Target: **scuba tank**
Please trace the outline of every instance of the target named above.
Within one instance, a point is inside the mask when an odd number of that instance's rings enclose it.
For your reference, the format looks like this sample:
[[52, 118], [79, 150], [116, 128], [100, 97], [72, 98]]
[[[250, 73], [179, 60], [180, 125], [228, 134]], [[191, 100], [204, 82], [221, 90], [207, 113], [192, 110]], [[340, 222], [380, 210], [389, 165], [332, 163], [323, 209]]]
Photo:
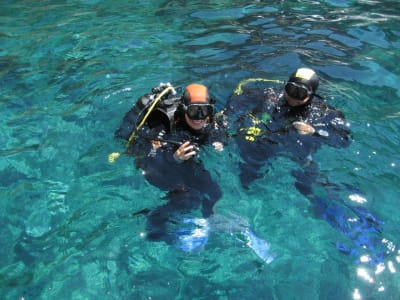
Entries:
[[[158, 87], [152, 89], [152, 93], [143, 95], [138, 99], [134, 108], [133, 109], [135, 117], [133, 125], [134, 127], [128, 139], [128, 147], [135, 140], [135, 136], [138, 135], [149, 140], [156, 140], [173, 144], [178, 146], [183, 143], [172, 140], [167, 140], [162, 137], [166, 132], [170, 132], [174, 124], [175, 113], [181, 102], [181, 97], [177, 97], [174, 87], [169, 83], [165, 84], [161, 82]], [[159, 130], [161, 126], [161, 137], [159, 132], [154, 135], [153, 129]], [[142, 125], [146, 125], [144, 129]]]
[[[181, 97], [177, 97], [175, 89], [169, 84], [160, 83], [158, 87], [152, 89], [152, 93], [143, 95], [139, 98], [135, 108], [139, 110], [139, 114], [135, 124], [137, 129], [142, 121], [146, 123], [149, 128], [153, 128], [161, 124], [162, 124], [167, 131], [171, 131], [174, 120], [174, 116], [176, 111], [178, 107], [181, 102]], [[168, 88], [171, 89], [160, 97], [163, 91]]]
[[[150, 130], [162, 124], [166, 130], [170, 131], [172, 127], [175, 112], [179, 105], [181, 98], [176, 96], [176, 92], [173, 86], [169, 83], [161, 83], [158, 87], [152, 89], [152, 93], [146, 94], [140, 97], [136, 102], [134, 106], [124, 117], [123, 124], [116, 130], [115, 134], [116, 136], [127, 140], [126, 153], [131, 153], [132, 149], [133, 143], [137, 135], [150, 140], [156, 140], [168, 142], [176, 145], [180, 145], [180, 142], [166, 140], [161, 137], [153, 136], [148, 136], [142, 129], [142, 127], [145, 123]], [[117, 152], [113, 152], [108, 156], [108, 161], [112, 163], [121, 155]]]

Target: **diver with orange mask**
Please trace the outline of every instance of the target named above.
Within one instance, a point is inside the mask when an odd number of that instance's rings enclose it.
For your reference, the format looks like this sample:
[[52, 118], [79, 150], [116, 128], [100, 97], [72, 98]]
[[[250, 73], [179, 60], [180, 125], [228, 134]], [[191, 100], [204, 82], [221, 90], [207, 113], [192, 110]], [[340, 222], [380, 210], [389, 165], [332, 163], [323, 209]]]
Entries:
[[202, 218], [209, 218], [213, 213], [213, 206], [222, 197], [222, 192], [210, 172], [205, 169], [200, 159], [200, 149], [207, 146], [212, 147], [218, 151], [223, 151], [227, 136], [226, 127], [226, 122], [221, 118], [216, 117], [214, 106], [215, 101], [210, 96], [207, 87], [201, 84], [194, 83], [185, 87], [181, 96], [177, 95], [176, 89], [169, 84], [164, 84], [152, 89], [152, 93], [140, 97], [135, 105], [125, 116], [121, 125], [116, 132], [117, 137], [128, 140], [127, 152], [135, 157], [135, 166], [143, 171], [144, 176], [148, 182], [166, 192], [167, 203], [147, 212], [147, 240], [161, 240], [173, 245], [180, 236], [168, 229], [169, 225], [179, 222], [175, 219], [185, 213], [189, 213], [201, 206]]

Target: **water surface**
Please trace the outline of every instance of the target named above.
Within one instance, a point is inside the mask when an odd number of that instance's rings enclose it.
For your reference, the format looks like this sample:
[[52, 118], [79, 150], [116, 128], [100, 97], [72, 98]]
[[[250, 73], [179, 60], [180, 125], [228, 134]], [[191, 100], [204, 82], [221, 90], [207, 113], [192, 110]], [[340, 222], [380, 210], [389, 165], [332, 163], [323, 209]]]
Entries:
[[[259, 1], [89, 1], [2, 1], [0, 5], [0, 107], [1, 111], [0, 212], [0, 294], [3, 299], [368, 299], [399, 299], [400, 230], [399, 186], [400, 70], [399, 66], [400, 28], [399, 5], [397, 1], [285, 1], [267, 3]], [[338, 241], [351, 244], [350, 240], [323, 220], [314, 217], [308, 201], [295, 190], [290, 171], [298, 167], [282, 157], [274, 161], [268, 172], [248, 190], [241, 189], [237, 176], [238, 155], [233, 147], [221, 155], [205, 150], [201, 157], [220, 184], [225, 194], [215, 208], [219, 215], [239, 215], [261, 237], [271, 243], [276, 259], [267, 265], [236, 236], [225, 231], [213, 231], [203, 251], [187, 253], [161, 243], [146, 242], [143, 235], [146, 220], [133, 212], [159, 206], [164, 193], [146, 183], [140, 172], [134, 169], [132, 157], [122, 156], [114, 165], [107, 162], [107, 154], [124, 149], [124, 144], [112, 136], [122, 118], [139, 96], [162, 82], [171, 82], [178, 86], [197, 81], [206, 84], [218, 100], [217, 107], [222, 108], [241, 79], [253, 77], [284, 80], [298, 66], [313, 67], [321, 76], [320, 93], [344, 112], [353, 132], [354, 141], [348, 149], [322, 148], [315, 157], [323, 173], [331, 182], [356, 187], [366, 201], [360, 204], [384, 222], [379, 244], [386, 246], [387, 256], [381, 264], [356, 263], [359, 257], [343, 255], [334, 245]], [[353, 192], [347, 191], [342, 194], [345, 203], [356, 204], [348, 196]]]

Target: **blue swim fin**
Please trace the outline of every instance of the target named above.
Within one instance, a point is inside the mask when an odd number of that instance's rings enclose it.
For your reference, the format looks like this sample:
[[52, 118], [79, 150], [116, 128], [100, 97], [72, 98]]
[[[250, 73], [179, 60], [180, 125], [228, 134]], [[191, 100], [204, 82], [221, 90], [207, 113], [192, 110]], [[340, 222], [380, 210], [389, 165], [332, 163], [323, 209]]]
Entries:
[[177, 229], [175, 232], [176, 236], [176, 241], [174, 246], [179, 249], [186, 252], [190, 252], [200, 250], [207, 243], [210, 229], [209, 223], [207, 219], [199, 218], [183, 218], [182, 222], [186, 227]]
[[371, 264], [375, 265], [380, 263], [384, 260], [385, 254], [385, 245], [382, 244], [382, 239], [380, 235], [382, 231], [381, 228], [382, 222], [364, 208], [360, 207], [351, 206], [333, 199], [328, 199], [318, 198], [316, 202], [316, 209], [321, 217], [323, 217], [331, 226], [339, 231], [345, 236], [349, 238], [353, 243], [352, 247], [345, 246], [340, 243], [335, 244], [340, 252], [353, 256], [359, 256], [365, 254], [369, 255]]

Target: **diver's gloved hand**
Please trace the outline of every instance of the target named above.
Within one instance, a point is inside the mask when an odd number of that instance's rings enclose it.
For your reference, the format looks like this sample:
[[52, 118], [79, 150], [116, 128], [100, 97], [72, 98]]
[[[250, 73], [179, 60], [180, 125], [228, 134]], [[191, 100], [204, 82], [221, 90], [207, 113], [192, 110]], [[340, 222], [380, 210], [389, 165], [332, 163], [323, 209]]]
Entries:
[[174, 152], [173, 156], [176, 162], [180, 163], [193, 157], [198, 153], [199, 149], [195, 144], [190, 142], [191, 141], [187, 141], [180, 145], [179, 148]]
[[207, 219], [197, 218], [182, 218], [182, 224], [187, 227], [178, 229], [175, 233], [177, 237], [175, 244], [175, 247], [184, 251], [187, 252], [195, 251], [200, 249], [206, 244], [208, 240], [209, 230], [210, 230], [209, 223]]
[[296, 121], [291, 124], [295, 127], [299, 134], [304, 135], [311, 135], [315, 133], [315, 131], [314, 127], [310, 124], [304, 122], [298, 121]]

